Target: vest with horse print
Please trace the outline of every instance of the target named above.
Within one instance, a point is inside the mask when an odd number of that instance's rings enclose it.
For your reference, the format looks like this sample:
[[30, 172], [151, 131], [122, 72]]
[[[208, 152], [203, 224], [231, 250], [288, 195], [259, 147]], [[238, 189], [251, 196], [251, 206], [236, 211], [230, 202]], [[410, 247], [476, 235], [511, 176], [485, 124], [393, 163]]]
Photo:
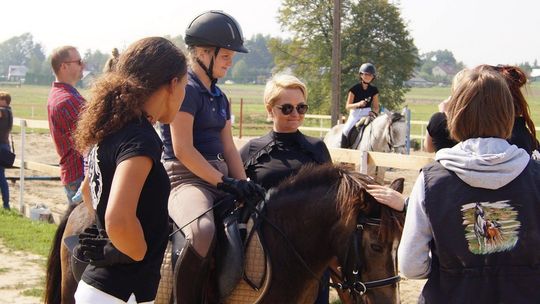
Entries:
[[425, 208], [432, 228], [433, 240], [430, 244], [433, 258], [429, 279], [424, 288], [422, 293], [427, 303], [525, 303], [540, 297], [540, 280], [540, 164], [531, 160], [521, 174], [505, 186], [494, 190], [472, 187], [465, 183], [453, 172], [445, 169], [438, 161], [423, 168], [425, 179]]

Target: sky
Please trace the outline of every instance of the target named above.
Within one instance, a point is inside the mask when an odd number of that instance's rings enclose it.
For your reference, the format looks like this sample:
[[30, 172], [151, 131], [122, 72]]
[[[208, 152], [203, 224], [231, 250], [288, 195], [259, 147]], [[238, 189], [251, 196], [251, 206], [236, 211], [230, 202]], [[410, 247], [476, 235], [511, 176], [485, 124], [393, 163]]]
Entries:
[[[2, 25], [0, 29], [0, 42], [29, 31], [36, 42], [40, 42], [48, 55], [55, 47], [68, 44], [76, 46], [82, 53], [87, 49], [98, 49], [108, 54], [113, 47], [123, 49], [137, 39], [149, 36], [183, 35], [189, 22], [200, 13], [212, 9], [222, 10], [234, 16], [242, 27], [245, 38], [249, 38], [258, 33], [276, 36], [285, 36], [276, 19], [281, 0], [205, 0], [201, 1], [185, 0], [94, 0], [90, 1], [74, 0], [11, 0], [2, 2]], [[480, 64], [514, 64], [527, 61], [532, 64], [536, 58], [540, 61], [540, 0], [454, 0], [450, 1], [436, 0], [389, 0], [400, 8], [401, 15], [420, 53], [446, 49], [452, 51], [456, 59], [471, 67]]]

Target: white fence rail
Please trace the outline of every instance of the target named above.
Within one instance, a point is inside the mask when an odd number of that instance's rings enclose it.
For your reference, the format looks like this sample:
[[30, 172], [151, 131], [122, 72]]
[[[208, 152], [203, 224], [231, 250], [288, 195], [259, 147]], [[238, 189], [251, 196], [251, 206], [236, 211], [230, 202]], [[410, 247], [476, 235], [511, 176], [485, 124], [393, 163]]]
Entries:
[[[368, 165], [372, 165], [397, 168], [397, 169], [418, 170], [433, 160], [431, 157], [414, 156], [390, 153], [370, 152], [365, 152], [354, 150], [334, 148], [330, 148], [329, 151], [334, 162], [342, 162], [354, 164], [356, 169], [366, 174]], [[21, 148], [15, 161], [14, 166], [20, 168], [19, 178], [20, 182], [20, 187], [19, 204], [21, 212], [24, 212], [24, 193], [25, 169], [40, 171], [55, 177], [60, 175], [59, 167], [42, 163], [25, 160], [26, 128], [39, 129], [49, 129], [48, 121], [42, 120], [30, 120], [14, 118], [14, 125], [21, 127]], [[306, 118], [315, 119], [319, 119], [319, 127], [302, 127], [301, 130], [317, 131], [321, 133], [321, 137], [331, 129], [324, 127], [324, 120], [329, 120], [331, 115], [306, 115]], [[236, 139], [237, 147], [241, 146], [248, 140], [243, 138], [241, 139]], [[411, 124], [416, 124], [427, 125], [427, 122], [419, 121], [411, 121]], [[424, 136], [424, 133], [419, 135], [411, 135], [410, 138], [419, 138]]]

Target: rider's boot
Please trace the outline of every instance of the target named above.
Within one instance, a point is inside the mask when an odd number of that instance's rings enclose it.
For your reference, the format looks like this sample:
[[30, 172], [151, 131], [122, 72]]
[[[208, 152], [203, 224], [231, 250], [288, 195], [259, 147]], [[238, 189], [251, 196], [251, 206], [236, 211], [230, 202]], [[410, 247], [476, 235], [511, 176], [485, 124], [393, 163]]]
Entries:
[[350, 144], [349, 146], [349, 140], [347, 136], [343, 134], [342, 133], [340, 148], [349, 148]]
[[173, 286], [175, 299], [177, 304], [182, 304], [207, 303], [207, 290], [209, 282], [209, 278], [210, 256], [204, 257], [200, 256], [188, 240], [182, 250], [174, 268], [174, 282]]

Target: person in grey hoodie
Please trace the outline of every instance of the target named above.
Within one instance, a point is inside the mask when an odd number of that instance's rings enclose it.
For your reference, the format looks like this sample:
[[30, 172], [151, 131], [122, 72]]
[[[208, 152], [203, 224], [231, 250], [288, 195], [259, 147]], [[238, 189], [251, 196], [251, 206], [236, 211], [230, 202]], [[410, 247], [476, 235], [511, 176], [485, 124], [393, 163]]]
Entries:
[[435, 162], [423, 168], [411, 192], [403, 234], [398, 252], [399, 267], [402, 274], [411, 279], [427, 279], [419, 303], [528, 303], [540, 299], [540, 217], [540, 164], [530, 158], [526, 151], [508, 143], [514, 121], [514, 110], [511, 93], [504, 79], [496, 72], [485, 70], [474, 70], [467, 73], [449, 103], [448, 118], [450, 135], [459, 142], [455, 147], [438, 150], [435, 156]]

